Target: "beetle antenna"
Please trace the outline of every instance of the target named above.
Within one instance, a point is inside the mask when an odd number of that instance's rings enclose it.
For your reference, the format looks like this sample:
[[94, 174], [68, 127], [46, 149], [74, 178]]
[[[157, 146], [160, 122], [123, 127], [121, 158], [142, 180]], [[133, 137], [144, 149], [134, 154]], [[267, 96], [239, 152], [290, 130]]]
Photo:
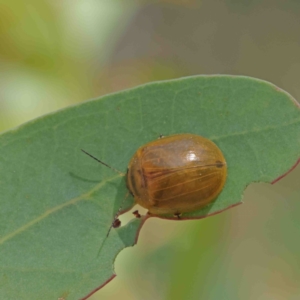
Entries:
[[103, 165], [109, 168], [118, 173], [122, 176], [124, 176], [126, 175], [122, 172], [112, 167], [100, 160], [89, 153], [82, 149], [80, 150], [89, 156]]

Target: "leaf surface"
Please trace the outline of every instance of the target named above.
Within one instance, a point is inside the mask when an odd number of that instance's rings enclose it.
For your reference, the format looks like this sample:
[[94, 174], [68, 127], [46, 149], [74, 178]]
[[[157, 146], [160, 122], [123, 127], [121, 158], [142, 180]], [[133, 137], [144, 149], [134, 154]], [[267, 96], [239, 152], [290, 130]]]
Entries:
[[[105, 239], [109, 226], [127, 191], [124, 177], [101, 165], [81, 152], [81, 148], [125, 173], [130, 159], [138, 147], [157, 138], [161, 134], [194, 133], [213, 140], [223, 152], [228, 164], [228, 176], [225, 188], [214, 203], [198, 211], [184, 214], [182, 218], [199, 218], [216, 213], [241, 202], [244, 189], [252, 182], [271, 182], [289, 170], [300, 158], [300, 114], [299, 105], [290, 95], [269, 83], [252, 78], [227, 76], [197, 76], [177, 80], [153, 83], [83, 103], [40, 118], [3, 134], [0, 139], [0, 299], [14, 300], [31, 299], [77, 299], [85, 297], [107, 281], [113, 276], [113, 261], [120, 250], [135, 243], [137, 232], [142, 221], [138, 219], [119, 229], [111, 231], [109, 238]], [[129, 197], [124, 203], [124, 209], [133, 206], [133, 199]], [[97, 257], [98, 250], [104, 239], [105, 243]]]

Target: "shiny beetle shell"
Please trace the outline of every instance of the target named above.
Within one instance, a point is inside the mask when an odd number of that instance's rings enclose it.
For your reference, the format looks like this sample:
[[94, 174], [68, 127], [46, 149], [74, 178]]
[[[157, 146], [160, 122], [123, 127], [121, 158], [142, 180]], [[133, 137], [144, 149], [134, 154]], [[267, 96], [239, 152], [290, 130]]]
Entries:
[[211, 141], [203, 137], [192, 134], [179, 134], [155, 140], [139, 148], [134, 155], [129, 163], [127, 177], [127, 185], [129, 190], [134, 197], [136, 203], [149, 210], [150, 213], [155, 215], [166, 214], [173, 214], [178, 215], [182, 213], [196, 210], [205, 206], [214, 200], [221, 191], [226, 181], [227, 167], [225, 159], [220, 149]]

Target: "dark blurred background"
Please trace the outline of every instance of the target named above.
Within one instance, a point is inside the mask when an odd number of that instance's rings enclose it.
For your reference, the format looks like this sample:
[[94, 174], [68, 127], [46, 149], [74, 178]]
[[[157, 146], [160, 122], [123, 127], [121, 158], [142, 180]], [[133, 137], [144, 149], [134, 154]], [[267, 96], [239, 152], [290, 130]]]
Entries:
[[[101, 95], [157, 80], [169, 79], [198, 74], [231, 74], [252, 76], [272, 82], [290, 93], [299, 101], [300, 97], [300, 1], [294, 0], [181, 0], [150, 1], [116, 0], [62, 0], [58, 1], [36, 0], [0, 0], [0, 130], [4, 131], [43, 114]], [[300, 299], [300, 165], [292, 173], [274, 185], [264, 184], [252, 184], [245, 191], [244, 204], [216, 216], [199, 221], [172, 222], [153, 218], [147, 221], [141, 232], [138, 245], [121, 252], [116, 261], [117, 277], [90, 299], [170, 300], [185, 299], [273, 300]]]

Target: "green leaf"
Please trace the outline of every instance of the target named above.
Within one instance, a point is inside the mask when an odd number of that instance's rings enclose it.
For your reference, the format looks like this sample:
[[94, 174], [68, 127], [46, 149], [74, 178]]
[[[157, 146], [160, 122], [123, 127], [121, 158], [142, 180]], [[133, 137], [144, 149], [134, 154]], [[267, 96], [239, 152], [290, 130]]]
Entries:
[[[101, 165], [81, 152], [81, 148], [125, 173], [131, 157], [139, 146], [157, 138], [161, 134], [192, 133], [204, 136], [214, 141], [223, 152], [228, 164], [228, 178], [224, 189], [216, 201], [202, 210], [186, 214], [182, 218], [199, 218], [216, 213], [240, 203], [245, 187], [252, 182], [270, 182], [286, 172], [296, 163], [300, 155], [300, 107], [290, 95], [269, 83], [251, 78], [227, 76], [199, 76], [170, 81], [154, 83], [93, 100], [43, 117], [3, 134], [0, 138], [0, 267], [0, 299], [78, 299], [86, 296], [113, 276], [113, 262], [120, 249], [134, 244], [141, 220], [136, 219], [120, 229], [113, 229], [105, 241], [107, 231], [127, 192], [124, 177]], [[133, 199], [129, 197], [124, 202], [124, 209], [133, 206]], [[98, 256], [98, 249], [104, 243]]]

